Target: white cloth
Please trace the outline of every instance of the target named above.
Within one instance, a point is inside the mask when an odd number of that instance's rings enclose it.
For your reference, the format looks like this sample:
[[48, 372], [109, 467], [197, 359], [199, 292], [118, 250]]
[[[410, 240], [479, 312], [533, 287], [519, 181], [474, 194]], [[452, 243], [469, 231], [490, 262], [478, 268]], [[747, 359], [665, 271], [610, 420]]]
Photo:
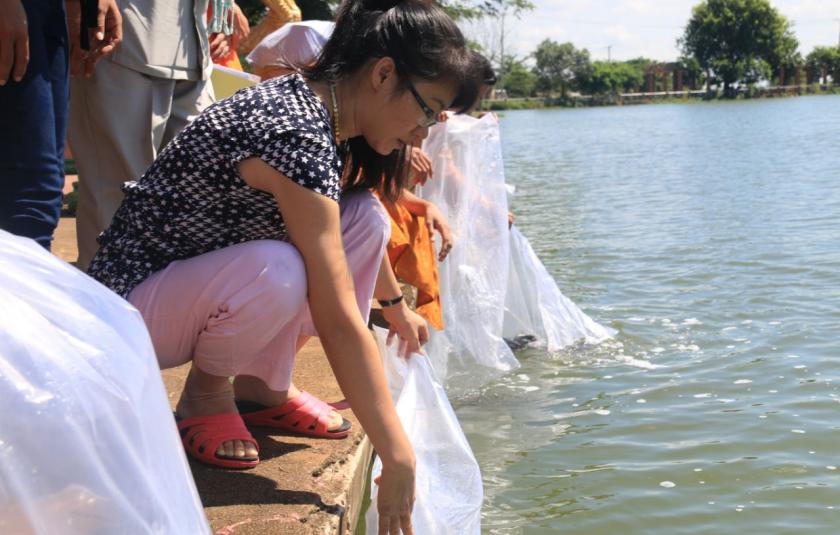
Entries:
[[124, 300], [83, 273], [51, 255], [33, 241], [0, 231], [0, 372], [0, 406], [4, 407], [0, 430], [0, 533], [51, 535], [137, 534], [210, 534], [209, 529], [178, 434], [148, 334], [139, 313]]
[[247, 61], [256, 67], [279, 66], [289, 66], [302, 67], [310, 64], [316, 59], [331, 35], [335, 25], [329, 21], [310, 20], [301, 22], [288, 23], [266, 36], [247, 56]]

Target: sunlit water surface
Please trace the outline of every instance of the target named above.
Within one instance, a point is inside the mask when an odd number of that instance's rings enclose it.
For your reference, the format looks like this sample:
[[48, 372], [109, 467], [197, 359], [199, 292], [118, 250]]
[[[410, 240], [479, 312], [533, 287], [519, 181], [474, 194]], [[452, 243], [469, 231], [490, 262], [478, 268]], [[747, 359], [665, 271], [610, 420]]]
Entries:
[[486, 387], [479, 395], [458, 402], [458, 415], [482, 467], [486, 493], [483, 517], [486, 533], [527, 534], [840, 533], [840, 134], [840, 96], [746, 102], [546, 111], [507, 112], [501, 121], [507, 179], [518, 191], [513, 207], [519, 225], [565, 293], [595, 319], [620, 330], [614, 341], [595, 348], [580, 347], [556, 355], [530, 349], [519, 353], [523, 368]]

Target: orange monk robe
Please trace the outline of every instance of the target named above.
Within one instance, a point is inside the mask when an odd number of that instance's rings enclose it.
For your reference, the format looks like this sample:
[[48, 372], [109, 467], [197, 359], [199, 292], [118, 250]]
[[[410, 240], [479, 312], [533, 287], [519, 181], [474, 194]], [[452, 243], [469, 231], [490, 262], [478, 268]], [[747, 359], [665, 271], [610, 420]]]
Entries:
[[[239, 59], [237, 52], [235, 47], [231, 46], [229, 54], [224, 58], [218, 61], [214, 60], [214, 63], [230, 68], [240, 71], [244, 70]], [[231, 41], [236, 42], [235, 38]]]
[[412, 215], [400, 201], [395, 204], [383, 200], [383, 204], [390, 215], [392, 232], [387, 251], [391, 265], [397, 278], [418, 289], [416, 311], [437, 330], [443, 330], [442, 310], [440, 300], [440, 288], [438, 268], [433, 242], [424, 217]]

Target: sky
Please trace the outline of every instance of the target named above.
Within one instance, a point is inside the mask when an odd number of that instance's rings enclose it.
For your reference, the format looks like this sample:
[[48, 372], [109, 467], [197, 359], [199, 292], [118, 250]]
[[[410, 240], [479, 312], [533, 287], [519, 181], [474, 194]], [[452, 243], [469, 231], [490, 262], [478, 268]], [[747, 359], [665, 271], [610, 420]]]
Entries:
[[[560, 42], [570, 41], [579, 48], [587, 48], [593, 59], [607, 59], [608, 45], [612, 45], [611, 56], [613, 60], [624, 60], [642, 56], [662, 61], [672, 61], [680, 55], [675, 43], [691, 15], [691, 9], [700, 0], [533, 0], [537, 8], [522, 15], [521, 19], [513, 21], [507, 39], [506, 49], [520, 57], [528, 55], [545, 37]], [[837, 45], [840, 29], [840, 0], [771, 0], [772, 5], [794, 23], [794, 31], [800, 43], [800, 52], [806, 55], [817, 45]]]

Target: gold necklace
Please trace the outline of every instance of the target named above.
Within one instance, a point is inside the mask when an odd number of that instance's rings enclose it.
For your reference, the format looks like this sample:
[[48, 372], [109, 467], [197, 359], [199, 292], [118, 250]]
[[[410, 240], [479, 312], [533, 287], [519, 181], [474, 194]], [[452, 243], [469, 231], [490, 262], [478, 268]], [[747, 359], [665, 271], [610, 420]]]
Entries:
[[335, 90], [335, 83], [329, 83], [329, 88], [332, 104], [333, 128], [336, 140], [338, 142], [340, 135], [340, 123], [339, 110]]

